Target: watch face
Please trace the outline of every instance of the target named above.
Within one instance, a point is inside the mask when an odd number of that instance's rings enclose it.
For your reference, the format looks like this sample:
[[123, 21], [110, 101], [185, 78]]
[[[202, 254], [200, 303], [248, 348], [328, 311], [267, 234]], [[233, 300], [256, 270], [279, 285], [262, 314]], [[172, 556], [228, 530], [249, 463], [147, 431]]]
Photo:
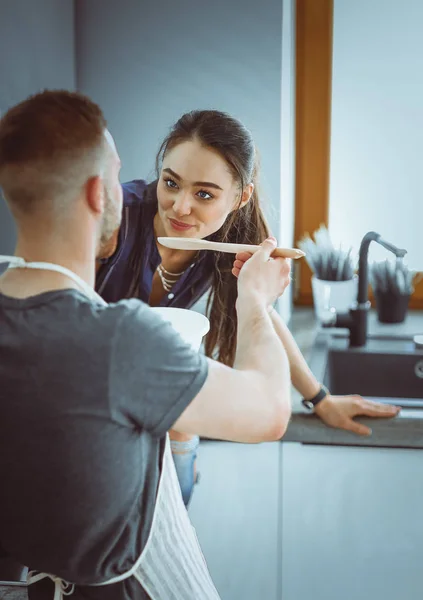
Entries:
[[303, 400], [303, 405], [309, 410], [313, 410], [314, 406], [312, 402], [307, 400]]

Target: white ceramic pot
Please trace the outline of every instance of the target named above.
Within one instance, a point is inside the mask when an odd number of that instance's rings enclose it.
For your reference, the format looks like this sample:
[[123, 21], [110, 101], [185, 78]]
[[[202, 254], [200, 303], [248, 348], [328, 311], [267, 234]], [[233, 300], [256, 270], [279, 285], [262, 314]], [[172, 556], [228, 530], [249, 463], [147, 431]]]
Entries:
[[153, 307], [152, 310], [161, 316], [165, 321], [169, 322], [185, 341], [191, 345], [195, 350], [199, 350], [201, 346], [203, 337], [207, 334], [210, 328], [209, 319], [202, 314], [192, 310], [169, 307]]
[[318, 319], [329, 309], [333, 307], [339, 313], [344, 313], [348, 312], [350, 308], [357, 298], [358, 286], [358, 279], [356, 275], [352, 279], [344, 281], [328, 281], [319, 279], [314, 276], [312, 278], [312, 285], [313, 297], [316, 315]]

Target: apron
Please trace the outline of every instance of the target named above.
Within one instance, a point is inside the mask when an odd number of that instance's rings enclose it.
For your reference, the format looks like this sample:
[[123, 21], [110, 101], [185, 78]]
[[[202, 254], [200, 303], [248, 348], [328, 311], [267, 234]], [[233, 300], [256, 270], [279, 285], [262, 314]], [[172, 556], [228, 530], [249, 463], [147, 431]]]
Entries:
[[[113, 584], [132, 577], [136, 579], [152, 600], [219, 600], [219, 596], [211, 579], [194, 530], [183, 502], [175, 467], [171, 453], [169, 437], [166, 433], [166, 442], [151, 529], [144, 549], [130, 570], [105, 582], [92, 585], [96, 587]], [[8, 268], [26, 268], [56, 271], [65, 275], [77, 283], [87, 297], [103, 305], [107, 304], [90, 286], [77, 275], [68, 269], [56, 264], [37, 262], [26, 263], [24, 259], [18, 257], [0, 256], [0, 263], [10, 263]], [[51, 579], [55, 585], [54, 600], [63, 600], [64, 596], [70, 596], [73, 592], [76, 584], [68, 582], [51, 574], [30, 571], [26, 583], [30, 585], [45, 578]]]

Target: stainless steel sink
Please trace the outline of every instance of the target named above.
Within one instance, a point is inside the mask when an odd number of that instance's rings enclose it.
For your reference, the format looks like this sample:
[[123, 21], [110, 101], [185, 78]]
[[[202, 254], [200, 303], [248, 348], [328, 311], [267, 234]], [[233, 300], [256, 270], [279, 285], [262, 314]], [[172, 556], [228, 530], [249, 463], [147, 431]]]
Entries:
[[423, 408], [423, 350], [416, 350], [412, 341], [405, 339], [388, 339], [370, 339], [364, 348], [348, 348], [345, 340], [333, 339], [326, 343], [326, 352], [319, 352], [316, 362], [321, 364], [310, 365], [316, 374], [320, 371], [321, 379], [333, 394], [359, 394], [369, 398], [375, 398], [405, 407]]

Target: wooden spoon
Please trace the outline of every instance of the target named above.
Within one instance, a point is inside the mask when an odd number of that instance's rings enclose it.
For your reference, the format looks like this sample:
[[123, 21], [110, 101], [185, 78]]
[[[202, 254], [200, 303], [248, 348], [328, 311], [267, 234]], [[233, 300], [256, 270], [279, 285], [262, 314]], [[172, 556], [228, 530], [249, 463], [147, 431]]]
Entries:
[[[257, 245], [239, 244], [213, 242], [202, 239], [195, 238], [165, 237], [157, 237], [158, 243], [165, 247], [177, 250], [209, 250], [236, 254], [244, 251], [252, 253], [256, 252], [261, 247]], [[275, 248], [272, 257], [278, 257], [296, 259], [302, 258], [306, 255], [302, 250], [290, 248]]]

